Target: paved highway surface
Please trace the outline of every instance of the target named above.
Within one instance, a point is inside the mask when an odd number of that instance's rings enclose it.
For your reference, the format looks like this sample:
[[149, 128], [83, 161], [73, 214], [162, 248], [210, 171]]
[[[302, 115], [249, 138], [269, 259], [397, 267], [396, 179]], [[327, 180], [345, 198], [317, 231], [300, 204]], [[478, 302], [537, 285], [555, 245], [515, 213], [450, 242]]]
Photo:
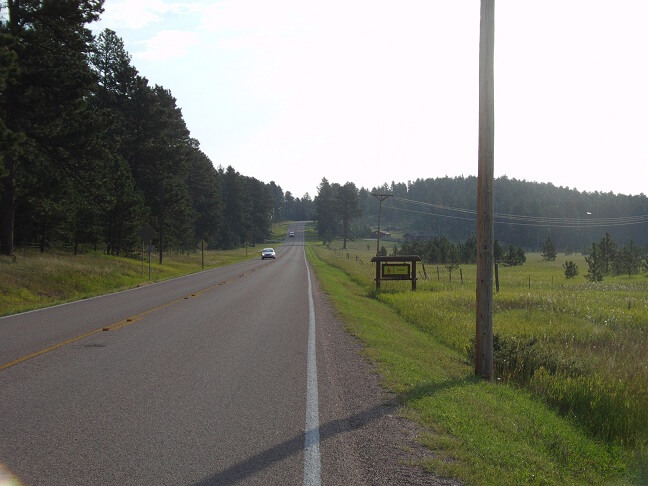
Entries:
[[360, 355], [358, 345], [341, 330], [307, 266], [303, 244], [303, 223], [292, 225], [296, 235], [277, 249], [277, 260], [253, 260], [133, 290], [0, 319], [0, 462], [26, 485], [86, 485], [341, 484], [432, 484], [433, 478], [405, 464], [404, 445], [414, 447], [412, 426], [393, 415], [395, 405], [380, 387], [374, 372]]

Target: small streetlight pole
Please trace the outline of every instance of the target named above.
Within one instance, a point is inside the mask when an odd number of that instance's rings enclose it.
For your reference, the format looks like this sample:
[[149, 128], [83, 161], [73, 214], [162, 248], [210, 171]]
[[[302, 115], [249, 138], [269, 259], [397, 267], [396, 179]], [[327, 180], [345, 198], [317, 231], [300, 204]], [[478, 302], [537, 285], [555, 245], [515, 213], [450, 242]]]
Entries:
[[376, 194], [372, 193], [371, 195], [375, 197], [379, 200], [379, 211], [378, 218], [377, 241], [377, 247], [376, 256], [380, 256], [380, 231], [381, 217], [382, 205], [383, 201], [390, 197], [394, 196], [391, 194]]

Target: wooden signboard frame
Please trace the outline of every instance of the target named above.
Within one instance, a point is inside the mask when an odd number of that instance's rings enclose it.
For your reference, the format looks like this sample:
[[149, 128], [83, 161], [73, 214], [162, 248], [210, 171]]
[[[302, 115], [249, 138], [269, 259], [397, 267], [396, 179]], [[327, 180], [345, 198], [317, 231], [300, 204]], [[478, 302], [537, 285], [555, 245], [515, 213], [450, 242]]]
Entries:
[[412, 291], [416, 290], [416, 263], [422, 259], [417, 255], [402, 255], [400, 256], [382, 256], [374, 257], [370, 260], [376, 264], [376, 289], [380, 289], [380, 282], [383, 280], [411, 280], [412, 284]]

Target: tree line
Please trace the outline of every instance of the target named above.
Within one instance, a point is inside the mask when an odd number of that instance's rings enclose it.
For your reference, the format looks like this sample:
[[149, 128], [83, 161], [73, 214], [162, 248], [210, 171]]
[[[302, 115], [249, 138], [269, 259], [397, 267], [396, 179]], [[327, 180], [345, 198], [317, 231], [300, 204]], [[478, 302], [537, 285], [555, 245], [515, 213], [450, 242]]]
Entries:
[[313, 210], [311, 197], [296, 198], [272, 182], [268, 184], [239, 173], [232, 167], [216, 168], [191, 135], [170, 90], [149, 83], [133, 65], [121, 39], [109, 29], [94, 37], [87, 27], [101, 15], [103, 0], [76, 1], [52, 0], [47, 2], [11, 1], [0, 3], [0, 252], [11, 256], [15, 245], [38, 244], [42, 250], [51, 245], [65, 245], [75, 250], [87, 245], [114, 254], [128, 253], [139, 246], [141, 229], [148, 224], [154, 229], [162, 260], [162, 248], [189, 249], [202, 239], [213, 247], [228, 248], [260, 242], [269, 237], [272, 223], [286, 219], [307, 219]]
[[[648, 197], [595, 192], [589, 193], [542, 183], [529, 182], [501, 177], [495, 180], [495, 213], [515, 217], [502, 220], [495, 225], [495, 236], [504, 249], [502, 253], [513, 255], [517, 250], [541, 252], [546, 239], [550, 238], [559, 251], [588, 251], [590, 244], [605, 232], [624, 244], [634, 241], [642, 246], [648, 243]], [[477, 181], [475, 177], [419, 179], [413, 182], [385, 184], [371, 189], [358, 188], [348, 181], [344, 186], [323, 179], [315, 196], [316, 218], [320, 237], [329, 240], [330, 236], [369, 237], [377, 228], [379, 201], [371, 194], [388, 194], [396, 197], [386, 199], [382, 207], [381, 231], [392, 231], [415, 240], [432, 240], [443, 237], [454, 243], [467, 241], [475, 231]], [[352, 202], [351, 220], [346, 223], [348, 229], [344, 230], [342, 213], [336, 205], [336, 195], [343, 186], [356, 194], [344, 196], [344, 200]], [[632, 218], [632, 224], [625, 224], [628, 218]], [[412, 201], [429, 206], [413, 205]]]
[[[603, 274], [619, 269], [635, 271], [641, 267], [637, 262], [648, 255], [648, 199], [645, 195], [635, 196], [580, 192], [571, 189], [501, 177], [495, 181], [495, 212], [517, 217], [522, 224], [511, 218], [508, 223], [495, 226], [494, 261], [509, 266], [522, 265], [526, 260], [526, 251], [541, 251], [545, 259], [555, 259], [558, 248], [565, 252], [580, 251], [597, 261], [597, 248], [607, 248], [604, 243], [616, 238], [625, 244], [612, 260], [607, 261]], [[477, 183], [474, 177], [419, 179], [413, 182], [386, 184], [369, 190], [348, 182], [343, 185], [323, 179], [314, 198], [316, 222], [319, 236], [326, 243], [337, 237], [342, 238], [344, 248], [349, 238], [374, 237], [380, 208], [377, 195], [386, 194], [398, 197], [385, 199], [381, 215], [381, 231], [393, 231], [401, 237], [401, 246], [393, 248], [392, 254], [417, 254], [427, 262], [449, 264], [472, 263], [476, 260], [475, 217], [470, 211], [475, 209]], [[608, 231], [601, 243], [590, 246], [602, 229]], [[600, 226], [588, 225], [588, 215], [604, 223]], [[430, 209], [411, 205], [412, 201], [426, 203]], [[564, 222], [579, 219], [573, 226]], [[387, 254], [385, 246], [378, 251]], [[630, 219], [633, 224], [624, 224]]]
[[[611, 273], [616, 275], [627, 274], [628, 276], [639, 273], [643, 267], [648, 272], [648, 252], [637, 246], [632, 240], [626, 245], [620, 246], [615, 242], [610, 234], [606, 233], [598, 243], [593, 242], [586, 255], [585, 259], [588, 265], [588, 271], [585, 277], [590, 281], [602, 281], [605, 276]], [[567, 276], [567, 265], [566, 268], [565, 266]]]
[[[607, 231], [615, 240], [627, 245], [631, 240], [642, 245], [648, 244], [648, 198], [644, 195], [630, 195], [596, 192], [583, 192], [565, 187], [557, 187], [550, 183], [539, 183], [513, 179], [503, 176], [494, 180], [494, 213], [505, 215], [514, 215], [527, 221], [496, 217], [495, 236], [504, 246], [522, 247], [527, 251], [540, 252], [544, 241], [550, 235], [558, 251], [587, 251], [591, 243]], [[382, 227], [395, 229], [402, 232], [431, 237], [444, 235], [453, 241], [464, 241], [475, 231], [474, 213], [452, 211], [451, 207], [476, 212], [477, 190], [477, 177], [436, 178], [418, 179], [412, 181], [387, 184], [368, 190], [360, 190], [360, 206], [364, 208], [364, 220], [357, 225], [374, 225], [377, 220], [378, 205], [370, 193], [388, 193], [397, 196], [383, 204]], [[431, 208], [413, 205], [402, 199], [437, 205]], [[628, 218], [633, 218], [635, 224], [618, 224]], [[572, 225], [566, 221], [579, 221]], [[555, 224], [563, 220], [565, 224]]]

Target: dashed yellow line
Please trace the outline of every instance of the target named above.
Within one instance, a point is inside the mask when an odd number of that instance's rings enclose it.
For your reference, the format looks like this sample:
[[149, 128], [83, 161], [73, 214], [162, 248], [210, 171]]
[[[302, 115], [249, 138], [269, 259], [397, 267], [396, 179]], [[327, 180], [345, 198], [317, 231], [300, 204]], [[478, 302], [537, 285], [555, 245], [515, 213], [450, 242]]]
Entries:
[[92, 335], [102, 331], [102, 329], [98, 329], [88, 333], [75, 337], [63, 342], [58, 343], [47, 348], [40, 350], [7, 363], [0, 365], [0, 371], [25, 361], [49, 352], [64, 346], [88, 337]]
[[199, 296], [219, 286], [228, 284], [256, 270], [256, 268], [254, 268], [237, 276], [210, 286], [201, 290], [159, 306], [103, 327], [56, 344], [0, 365], [0, 371], [11, 367], [33, 358], [86, 338], [98, 333], [108, 331], [115, 331], [131, 325], [143, 319], [146, 315], [163, 309], [179, 302], [195, 297]]

